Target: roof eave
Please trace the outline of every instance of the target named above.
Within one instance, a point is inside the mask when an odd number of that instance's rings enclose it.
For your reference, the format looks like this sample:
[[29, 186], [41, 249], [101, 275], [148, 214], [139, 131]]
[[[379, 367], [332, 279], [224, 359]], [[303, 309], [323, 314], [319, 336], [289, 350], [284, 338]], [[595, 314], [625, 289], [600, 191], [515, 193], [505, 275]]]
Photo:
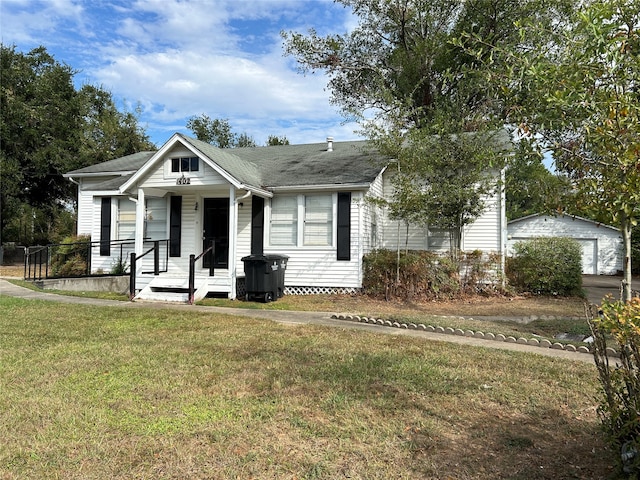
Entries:
[[300, 185], [293, 185], [269, 187], [269, 189], [275, 193], [282, 192], [319, 191], [338, 191], [361, 190], [368, 190], [371, 186], [371, 182], [365, 183], [355, 183], [333, 184]]
[[93, 177], [116, 176], [125, 176], [134, 174], [137, 170], [130, 170], [126, 171], [114, 171], [112, 172], [108, 171], [88, 173], [77, 173], [71, 172], [61, 175], [65, 178], [89, 178]]
[[260, 188], [244, 184], [243, 184], [238, 187], [238, 189], [249, 191], [250, 193], [269, 198], [273, 197], [273, 192]]

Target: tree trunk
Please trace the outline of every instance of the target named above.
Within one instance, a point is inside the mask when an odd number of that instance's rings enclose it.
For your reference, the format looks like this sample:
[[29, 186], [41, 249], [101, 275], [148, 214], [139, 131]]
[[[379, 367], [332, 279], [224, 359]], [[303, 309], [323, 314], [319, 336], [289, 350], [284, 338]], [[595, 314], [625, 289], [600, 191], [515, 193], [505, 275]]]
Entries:
[[623, 237], [624, 257], [623, 271], [622, 292], [622, 296], [621, 300], [627, 303], [631, 301], [631, 283], [632, 279], [631, 268], [631, 238], [632, 224], [624, 213], [621, 222], [621, 232]]

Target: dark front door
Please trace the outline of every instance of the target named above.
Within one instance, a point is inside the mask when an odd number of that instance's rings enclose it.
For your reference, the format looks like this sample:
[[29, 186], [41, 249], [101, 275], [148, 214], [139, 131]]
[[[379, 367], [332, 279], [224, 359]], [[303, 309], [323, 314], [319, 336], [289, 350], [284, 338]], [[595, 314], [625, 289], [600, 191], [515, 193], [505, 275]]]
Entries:
[[[213, 257], [213, 264], [214, 268], [228, 269], [229, 239], [229, 198], [204, 198], [203, 221], [203, 251], [210, 247], [212, 239], [215, 245], [215, 251]], [[212, 260], [212, 255], [209, 251], [203, 258], [203, 268], [209, 268]]]

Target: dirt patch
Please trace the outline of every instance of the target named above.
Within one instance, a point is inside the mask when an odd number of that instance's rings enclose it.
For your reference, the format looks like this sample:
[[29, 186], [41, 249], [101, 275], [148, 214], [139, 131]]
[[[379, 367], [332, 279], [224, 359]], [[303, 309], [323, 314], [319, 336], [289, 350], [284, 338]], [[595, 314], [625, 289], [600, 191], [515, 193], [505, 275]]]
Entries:
[[0, 265], [0, 276], [5, 277], [9, 277], [24, 278], [24, 264], [18, 265]]
[[523, 296], [507, 297], [500, 296], [490, 297], [475, 296], [457, 300], [420, 302], [406, 302], [377, 300], [363, 295], [341, 296], [331, 296], [331, 302], [335, 310], [365, 315], [388, 315], [407, 314], [504, 317], [519, 318], [536, 316], [571, 317], [584, 317], [585, 303], [583, 299], [575, 297], [527, 297]]

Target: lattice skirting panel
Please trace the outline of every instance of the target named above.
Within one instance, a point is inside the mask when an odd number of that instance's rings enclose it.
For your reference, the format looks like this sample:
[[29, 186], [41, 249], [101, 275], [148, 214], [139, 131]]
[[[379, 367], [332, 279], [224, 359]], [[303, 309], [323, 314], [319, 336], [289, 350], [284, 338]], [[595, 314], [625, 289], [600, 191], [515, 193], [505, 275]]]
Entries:
[[237, 278], [236, 283], [236, 294], [237, 298], [244, 298], [246, 294], [246, 287], [245, 278], [243, 277], [241, 278]]
[[285, 287], [285, 294], [290, 295], [305, 295], [328, 294], [351, 294], [359, 292], [360, 288], [350, 287], [316, 287], [294, 286]]
[[[322, 287], [300, 286], [285, 287], [284, 293], [287, 295], [309, 295], [332, 294], [349, 294], [358, 293], [361, 289], [353, 287]], [[246, 293], [245, 278], [237, 278], [236, 289], [238, 298], [244, 298]]]

